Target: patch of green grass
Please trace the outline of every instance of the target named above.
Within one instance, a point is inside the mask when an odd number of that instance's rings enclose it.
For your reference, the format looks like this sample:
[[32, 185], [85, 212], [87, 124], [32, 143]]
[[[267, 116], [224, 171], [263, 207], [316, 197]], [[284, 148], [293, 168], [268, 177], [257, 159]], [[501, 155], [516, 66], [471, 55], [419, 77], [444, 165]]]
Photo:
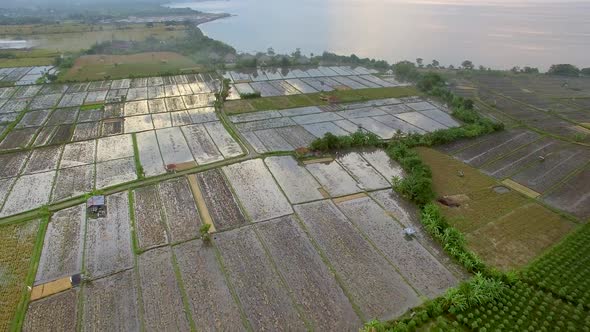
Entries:
[[203, 71], [204, 67], [198, 64], [189, 58], [173, 52], [150, 52], [125, 55], [91, 55], [83, 56], [77, 59], [71, 69], [60, 72], [57, 82], [83, 81], [137, 77], [141, 77], [188, 72]]
[[134, 160], [137, 174], [139, 179], [141, 179], [145, 178], [145, 175], [143, 167], [141, 164], [138, 145], [136, 135], [134, 132], [132, 135], [132, 140], [134, 152]]
[[31, 275], [32, 268], [35, 263], [35, 249], [40, 241], [38, 237], [40, 226], [39, 220], [33, 220], [4, 226], [0, 226], [0, 269], [1, 272], [0, 277], [0, 329], [6, 331], [10, 330], [10, 326], [18, 325], [19, 315], [16, 315], [24, 306], [26, 302], [27, 285], [32, 284]]

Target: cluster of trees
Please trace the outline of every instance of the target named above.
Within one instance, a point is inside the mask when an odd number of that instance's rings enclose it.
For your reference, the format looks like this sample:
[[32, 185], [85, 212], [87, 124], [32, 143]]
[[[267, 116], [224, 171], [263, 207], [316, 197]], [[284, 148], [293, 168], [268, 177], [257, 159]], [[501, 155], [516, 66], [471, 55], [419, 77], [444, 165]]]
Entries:
[[566, 76], [576, 77], [583, 76], [590, 77], [590, 67], [581, 69], [571, 64], [554, 64], [548, 70], [547, 74], [553, 75]]
[[190, 26], [184, 38], [180, 38], [161, 40], [154, 37], [149, 37], [142, 41], [136, 41], [132, 42], [124, 41], [108, 41], [94, 45], [82, 53], [87, 55], [98, 54], [131, 54], [145, 52], [152, 52], [167, 51], [176, 52], [192, 58], [199, 63], [224, 63], [223, 55], [237, 55], [236, 49], [224, 43], [205, 36], [200, 29]]

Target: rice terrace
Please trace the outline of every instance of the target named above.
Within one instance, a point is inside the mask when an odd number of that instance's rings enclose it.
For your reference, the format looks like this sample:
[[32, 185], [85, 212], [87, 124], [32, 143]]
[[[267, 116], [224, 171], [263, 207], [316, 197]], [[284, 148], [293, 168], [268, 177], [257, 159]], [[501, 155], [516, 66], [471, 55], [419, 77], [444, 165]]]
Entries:
[[17, 331], [449, 331], [590, 331], [590, 115], [590, 78], [581, 72], [574, 76], [548, 73], [426, 66], [405, 61], [395, 63], [327, 53], [316, 55], [262, 53], [246, 54], [204, 35], [196, 25], [230, 16], [150, 5], [143, 12], [123, 5], [113, 12], [91, 8], [100, 21], [73, 10], [44, 23], [13, 24], [12, 19], [31, 20], [16, 12], [2, 19], [0, 33], [56, 38], [61, 33], [89, 36], [114, 31], [136, 37], [94, 41], [54, 57], [56, 50], [41, 44], [22, 50], [0, 52], [0, 112], [0, 330]]

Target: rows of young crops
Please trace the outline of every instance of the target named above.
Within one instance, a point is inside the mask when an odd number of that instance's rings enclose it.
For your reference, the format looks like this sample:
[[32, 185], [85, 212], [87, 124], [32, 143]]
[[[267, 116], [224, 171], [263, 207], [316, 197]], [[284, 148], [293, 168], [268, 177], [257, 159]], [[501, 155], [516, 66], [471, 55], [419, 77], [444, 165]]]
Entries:
[[522, 331], [590, 331], [590, 316], [581, 305], [575, 306], [547, 292], [537, 289], [525, 282], [520, 281], [504, 290], [504, 294], [498, 299], [459, 314], [456, 317], [459, 322], [468, 328], [479, 331], [503, 331], [507, 330]]
[[590, 309], [590, 281], [587, 277], [590, 273], [590, 225], [585, 225], [580, 230], [564, 241], [549, 253], [533, 264], [524, 272], [524, 279], [529, 283], [534, 284], [555, 294], [555, 295], [578, 305], [584, 306], [586, 309]]

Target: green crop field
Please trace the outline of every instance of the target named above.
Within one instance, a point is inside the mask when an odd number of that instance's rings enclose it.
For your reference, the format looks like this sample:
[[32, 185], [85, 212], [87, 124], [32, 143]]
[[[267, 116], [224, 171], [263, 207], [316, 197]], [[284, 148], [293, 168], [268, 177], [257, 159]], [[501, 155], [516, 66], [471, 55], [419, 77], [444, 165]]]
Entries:
[[158, 75], [170, 73], [197, 71], [203, 68], [190, 59], [177, 53], [167, 52], [153, 52], [128, 55], [96, 55], [82, 56], [76, 60], [74, 66], [59, 76], [59, 81], [76, 81], [99, 80], [107, 78], [113, 79], [140, 76]]

